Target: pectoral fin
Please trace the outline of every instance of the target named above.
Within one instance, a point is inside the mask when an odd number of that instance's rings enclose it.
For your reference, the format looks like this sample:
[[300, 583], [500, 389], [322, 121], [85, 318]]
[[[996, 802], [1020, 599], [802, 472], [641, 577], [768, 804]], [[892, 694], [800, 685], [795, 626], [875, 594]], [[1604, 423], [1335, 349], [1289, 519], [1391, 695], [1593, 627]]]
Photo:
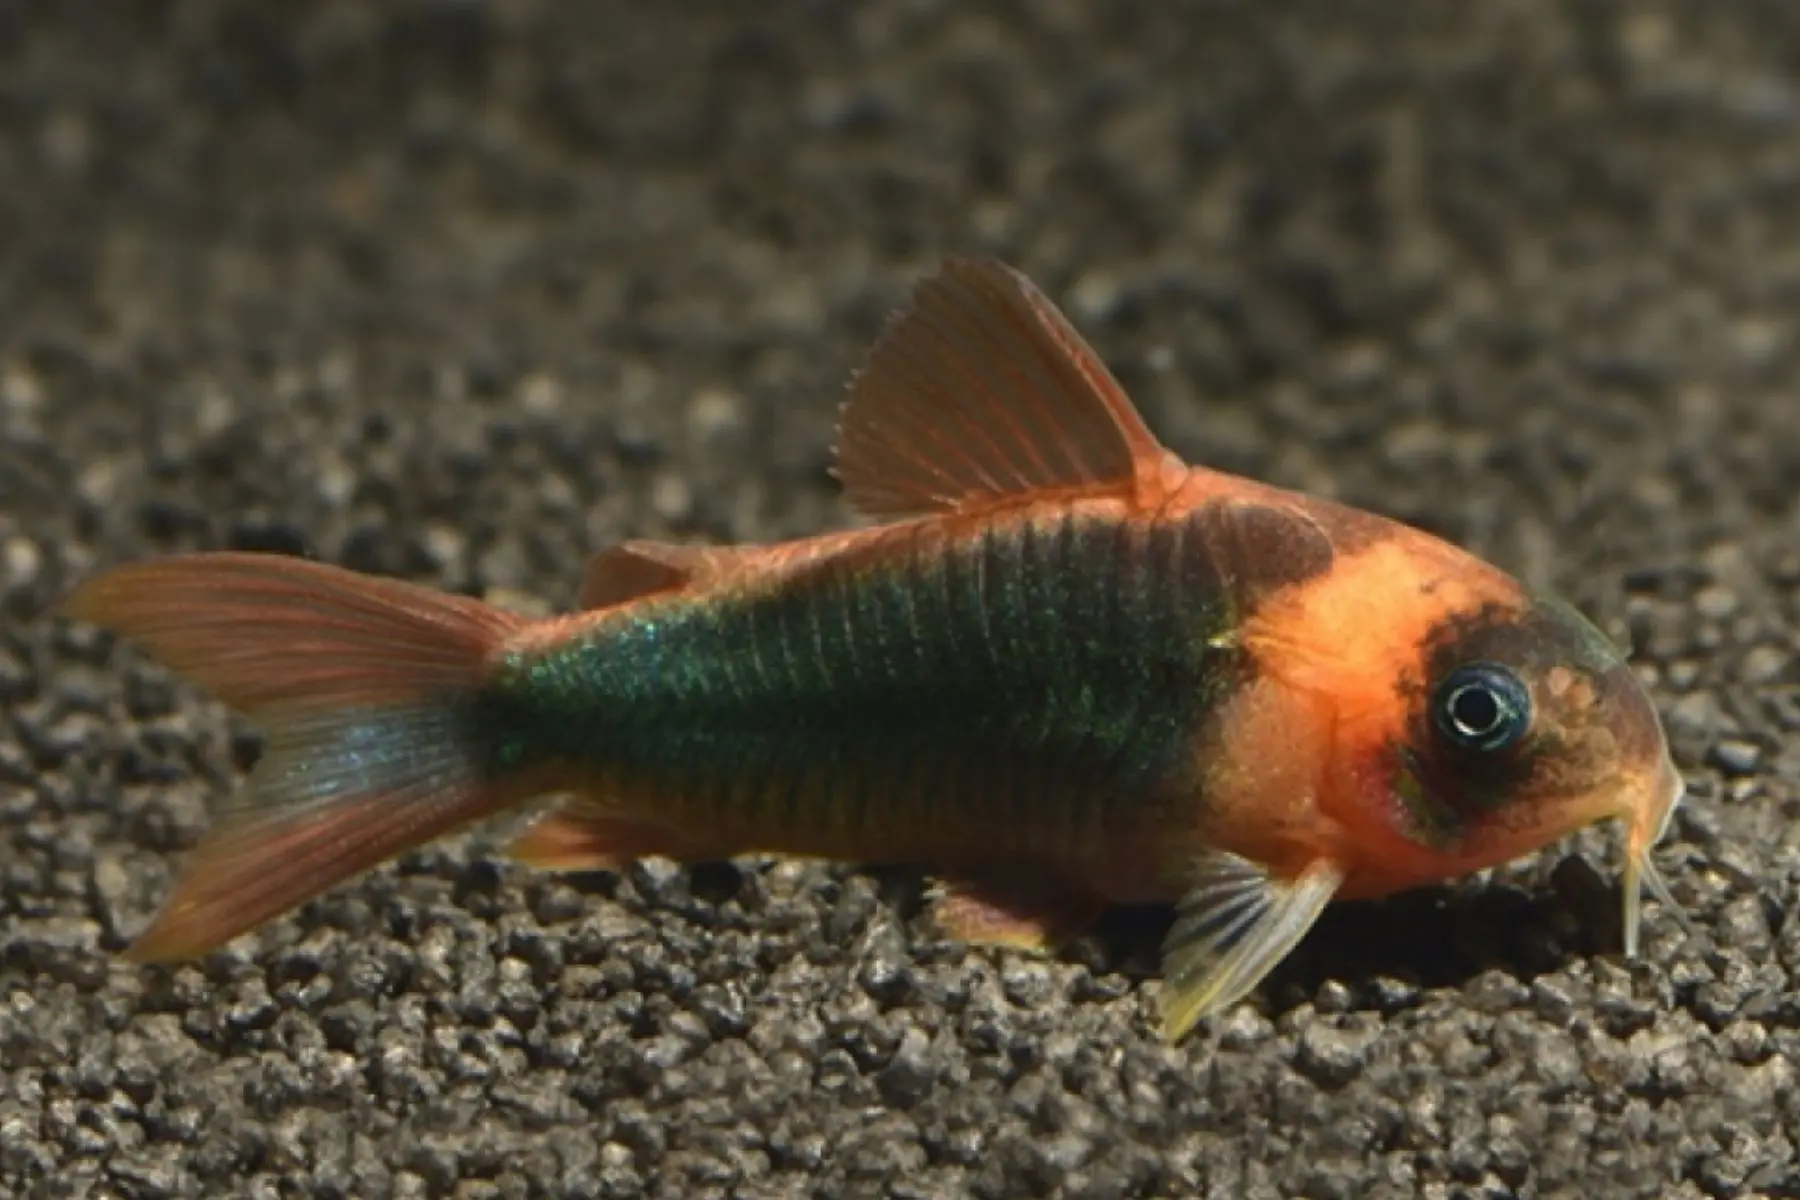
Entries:
[[1345, 877], [1341, 868], [1327, 860], [1317, 860], [1292, 880], [1275, 877], [1258, 864], [1234, 854], [1219, 851], [1195, 863], [1190, 889], [1177, 908], [1177, 919], [1164, 944], [1164, 986], [1162, 1010], [1165, 1037], [1172, 1042], [1186, 1034], [1198, 1020], [1220, 1010], [1246, 995], [1295, 947], [1333, 897]]

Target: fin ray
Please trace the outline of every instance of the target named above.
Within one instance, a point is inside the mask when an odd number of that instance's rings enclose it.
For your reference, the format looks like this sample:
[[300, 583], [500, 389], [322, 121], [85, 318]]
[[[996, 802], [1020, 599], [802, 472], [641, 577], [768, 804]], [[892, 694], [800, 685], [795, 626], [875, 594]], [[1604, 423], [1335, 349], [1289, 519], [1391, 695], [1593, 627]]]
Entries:
[[993, 260], [953, 258], [918, 286], [909, 305], [890, 325], [853, 381], [841, 418], [836, 468], [851, 504], [868, 516], [895, 517], [950, 510], [1020, 492], [1129, 484], [1168, 457], [1109, 370], [1057, 308], [1022, 274]]
[[[265, 758], [237, 802], [189, 855], [173, 893], [126, 953], [134, 961], [153, 962], [197, 957], [392, 857], [524, 798], [513, 790], [474, 778], [465, 761], [427, 755], [391, 772], [363, 774], [351, 770], [336, 776], [318, 770], [315, 756], [306, 774], [321, 782], [307, 786], [335, 789], [328, 797], [301, 795], [283, 782], [295, 763], [290, 754], [278, 752]], [[417, 728], [394, 736], [415, 736]], [[405, 725], [390, 714], [388, 723]]]
[[466, 688], [478, 678], [490, 648], [525, 623], [523, 619], [475, 600], [396, 580], [364, 575], [321, 563], [275, 554], [216, 552], [176, 556], [121, 566], [78, 585], [61, 606], [64, 615], [103, 626], [144, 645], [162, 664], [202, 682], [221, 701], [253, 715], [299, 702], [314, 706], [359, 705], [411, 698], [427, 688]]
[[154, 657], [198, 682], [227, 703], [262, 719], [268, 731], [264, 755], [219, 822], [193, 851], [172, 895], [127, 954], [141, 961], [195, 957], [396, 854], [527, 797], [533, 782], [520, 774], [491, 774], [492, 729], [475, 704], [492, 654], [525, 619], [468, 598], [281, 555], [214, 553], [181, 556], [120, 567], [78, 586], [63, 611], [142, 643]]
[[1234, 854], [1217, 851], [1194, 865], [1193, 886], [1178, 906], [1178, 916], [1164, 943], [1163, 1033], [1170, 1042], [1181, 1038], [1198, 1021], [1245, 996], [1296, 946], [1337, 891], [1344, 877], [1342, 870], [1327, 860], [1316, 861], [1293, 880], [1277, 879], [1256, 863]]

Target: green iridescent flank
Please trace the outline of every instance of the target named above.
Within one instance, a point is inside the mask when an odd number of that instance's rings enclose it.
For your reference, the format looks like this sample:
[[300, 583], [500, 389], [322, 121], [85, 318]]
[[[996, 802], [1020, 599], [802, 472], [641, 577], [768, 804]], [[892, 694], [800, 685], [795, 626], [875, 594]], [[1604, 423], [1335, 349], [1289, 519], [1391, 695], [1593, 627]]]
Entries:
[[501, 770], [516, 768], [526, 761], [532, 745], [525, 737], [515, 734], [504, 737], [496, 744], [492, 757], [494, 767]]
[[984, 829], [1009, 839], [1023, 853], [1096, 841], [1173, 786], [1191, 794], [1190, 740], [1209, 707], [1232, 682], [1229, 609], [1202, 541], [1187, 524], [1149, 526], [1081, 519], [1020, 517], [952, 544], [917, 529], [901, 530], [862, 555], [824, 561], [772, 588], [653, 600], [598, 624], [575, 642], [507, 662], [486, 698], [490, 716], [527, 748], [525, 757], [577, 763], [600, 779], [662, 795], [684, 823], [847, 844], [895, 839], [908, 846], [938, 831]]

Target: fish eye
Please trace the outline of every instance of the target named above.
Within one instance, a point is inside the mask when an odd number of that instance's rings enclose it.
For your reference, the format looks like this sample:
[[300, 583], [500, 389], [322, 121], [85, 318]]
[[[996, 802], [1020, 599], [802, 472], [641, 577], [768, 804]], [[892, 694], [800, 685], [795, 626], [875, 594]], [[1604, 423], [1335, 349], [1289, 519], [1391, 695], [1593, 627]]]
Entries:
[[1459, 747], [1482, 752], [1497, 752], [1518, 743], [1530, 728], [1532, 716], [1530, 691], [1516, 673], [1497, 664], [1482, 662], [1462, 666], [1450, 672], [1436, 690], [1433, 702], [1435, 722], [1440, 732]]

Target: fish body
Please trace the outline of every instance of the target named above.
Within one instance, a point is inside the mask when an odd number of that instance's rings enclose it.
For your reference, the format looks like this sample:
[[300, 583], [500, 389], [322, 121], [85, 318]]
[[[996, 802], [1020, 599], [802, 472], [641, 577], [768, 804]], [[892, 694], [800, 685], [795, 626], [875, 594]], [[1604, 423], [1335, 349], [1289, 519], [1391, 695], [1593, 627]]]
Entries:
[[629, 541], [591, 563], [577, 613], [532, 622], [465, 598], [273, 555], [204, 554], [121, 567], [78, 588], [67, 610], [129, 634], [271, 728], [248, 797], [203, 842], [171, 901], [134, 949], [144, 959], [195, 955], [413, 844], [550, 791], [570, 798], [523, 833], [513, 853], [546, 868], [614, 867], [647, 854], [697, 861], [754, 852], [925, 864], [941, 879], [936, 913], [949, 932], [983, 942], [1038, 946], [1078, 931], [1109, 903], [1176, 902], [1166, 953], [1164, 1023], [1171, 1037], [1252, 989], [1334, 899], [1378, 896], [1507, 861], [1599, 819], [1627, 821], [1626, 947], [1635, 953], [1639, 880], [1666, 896], [1648, 856], [1682, 793], [1652, 705], [1617, 649], [1581, 616], [1444, 541], [1373, 514], [1184, 463], [1157, 443], [1101, 362], [1036, 287], [1000, 263], [955, 259], [922, 284], [854, 380], [840, 431], [838, 472], [855, 507], [884, 523], [770, 546], [696, 547]]

